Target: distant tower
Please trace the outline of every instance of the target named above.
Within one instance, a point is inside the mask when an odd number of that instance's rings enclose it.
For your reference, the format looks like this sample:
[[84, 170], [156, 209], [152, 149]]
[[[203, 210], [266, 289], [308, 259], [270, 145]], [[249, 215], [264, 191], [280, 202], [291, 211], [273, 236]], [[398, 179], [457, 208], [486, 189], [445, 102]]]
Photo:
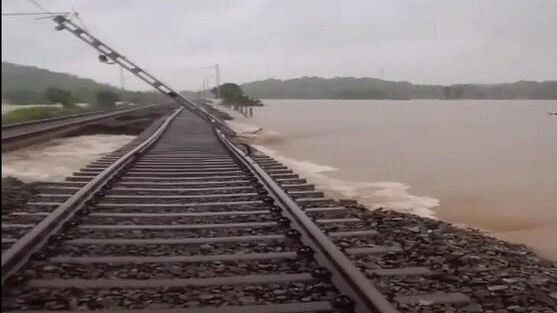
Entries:
[[119, 67], [120, 77], [120, 87], [123, 92], [125, 89], [125, 79], [124, 75], [123, 66], [120, 65]]
[[220, 69], [219, 64], [217, 64], [215, 65], [216, 75], [216, 98], [220, 98]]
[[209, 98], [211, 95], [211, 91], [209, 81], [209, 79], [205, 79], [204, 82], [204, 90], [206, 91], [206, 95], [204, 91], [204, 98]]
[[381, 68], [379, 74], [379, 78], [384, 79], [385, 72], [383, 68]]

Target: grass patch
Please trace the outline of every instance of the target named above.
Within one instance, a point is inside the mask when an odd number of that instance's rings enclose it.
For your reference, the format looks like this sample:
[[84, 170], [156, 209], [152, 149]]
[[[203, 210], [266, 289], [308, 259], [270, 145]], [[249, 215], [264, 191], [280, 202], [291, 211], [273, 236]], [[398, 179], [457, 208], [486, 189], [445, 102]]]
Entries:
[[89, 111], [89, 110], [78, 107], [70, 108], [48, 107], [33, 107], [31, 108], [23, 108], [14, 110], [9, 112], [2, 115], [2, 124], [7, 124], [24, 122], [34, 120], [50, 118], [67, 115], [82, 113]]

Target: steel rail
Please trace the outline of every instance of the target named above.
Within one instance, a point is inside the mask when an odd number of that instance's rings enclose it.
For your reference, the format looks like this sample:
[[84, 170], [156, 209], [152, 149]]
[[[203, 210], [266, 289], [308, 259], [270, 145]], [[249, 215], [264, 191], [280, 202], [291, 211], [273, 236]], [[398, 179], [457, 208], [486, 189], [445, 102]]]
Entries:
[[[22, 127], [31, 125], [57, 121], [60, 120], [68, 119], [90, 115], [100, 114], [105, 113], [114, 113], [126, 110], [126, 108], [119, 108], [119, 109], [103, 111], [104, 110], [98, 110], [90, 111], [78, 114], [73, 114], [55, 117], [49, 118], [39, 119], [22, 122], [5, 124], [1, 126], [2, 130], [10, 129], [18, 127]], [[139, 110], [146, 108], [160, 106], [165, 105], [166, 104], [150, 104], [146, 105], [138, 105], [133, 108]], [[25, 105], [22, 105], [23, 109]]]
[[84, 113], [67, 115], [50, 118], [47, 118], [27, 121], [23, 122], [6, 124], [2, 124], [2, 130], [3, 130], [31, 125], [44, 123], [61, 120], [84, 116], [91, 115], [93, 115], [101, 113], [106, 113], [110, 111], [103, 111], [97, 110], [95, 111], [91, 111]]
[[162, 135], [168, 127], [173, 119], [184, 109], [179, 107], [169, 116], [162, 123], [153, 134], [152, 134], [140, 144], [115, 161], [60, 205], [31, 230], [10, 247], [7, 251], [2, 254], [2, 285], [22, 267], [29, 259], [31, 255], [41, 249], [76, 213], [89, 200], [105, 185], [131, 162], [156, 142]]
[[[52, 131], [66, 127], [79, 125], [95, 121], [113, 117], [128, 113], [162, 106], [159, 104], [150, 105], [127, 109], [104, 112], [88, 113], [80, 114], [69, 116], [63, 116], [50, 119], [45, 119], [20, 123], [4, 125], [2, 127], [3, 132], [2, 141], [11, 140], [16, 140], [22, 137], [25, 137], [47, 131]], [[24, 127], [50, 123], [73, 118], [92, 116], [90, 119], [83, 120], [48, 126], [46, 124], [44, 128], [31, 130], [28, 133], [16, 134], [12, 136], [8, 136], [4, 137], [4, 132], [14, 130], [20, 127], [24, 129]]]
[[270, 195], [289, 217], [293, 224], [294, 228], [300, 232], [302, 241], [313, 249], [315, 260], [331, 272], [331, 279], [339, 289], [347, 295], [353, 302], [355, 313], [368, 313], [372, 312], [383, 313], [400, 313], [370, 281], [327, 236], [303, 211], [298, 205], [251, 157], [238, 147], [219, 130], [215, 129], [218, 138], [242, 164], [246, 166], [270, 192]]

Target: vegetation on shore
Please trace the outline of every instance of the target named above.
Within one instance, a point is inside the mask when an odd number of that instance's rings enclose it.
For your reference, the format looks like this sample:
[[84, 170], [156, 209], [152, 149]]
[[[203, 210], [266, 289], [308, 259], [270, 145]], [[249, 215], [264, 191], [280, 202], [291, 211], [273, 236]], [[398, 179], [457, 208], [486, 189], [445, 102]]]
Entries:
[[68, 90], [63, 89], [59, 88], [54, 88], [50, 87], [52, 88], [47, 88], [44, 93], [45, 94], [45, 98], [51, 103], [60, 103], [65, 108], [67, 108], [75, 105], [75, 100], [71, 92]]
[[232, 106], [263, 106], [262, 102], [258, 99], [254, 99], [248, 96], [246, 96], [239, 85], [232, 83], [223, 83], [218, 89], [215, 87], [210, 91], [218, 97], [220, 91], [220, 97], [222, 101], [222, 104]]
[[459, 84], [447, 86], [439, 85], [427, 85], [413, 84], [409, 82], [399, 82], [368, 78], [338, 77], [329, 79], [317, 77], [303, 77], [301, 78], [283, 80], [271, 79], [243, 84], [241, 87], [246, 95], [262, 99], [394, 99], [398, 100], [419, 99], [557, 99], [557, 81], [546, 81], [540, 82], [526, 81], [504, 84]]
[[114, 86], [109, 85], [96, 82], [94, 80], [81, 78], [70, 74], [54, 72], [31, 66], [20, 65], [7, 62], [2, 62], [2, 97], [3, 103], [19, 104], [54, 103], [62, 101], [53, 101], [48, 97], [46, 92], [48, 89], [61, 90], [66, 90], [71, 92], [71, 102], [76, 103], [98, 103], [98, 92], [109, 91], [117, 95], [121, 101], [130, 102], [138, 104], [150, 104], [158, 102], [166, 98], [157, 91], [150, 91], [146, 92], [122, 90]]
[[92, 109], [86, 109], [76, 106], [70, 108], [50, 107], [42, 106], [44, 107], [39, 107], [23, 108], [14, 110], [2, 115], [2, 124], [6, 124], [17, 123], [35, 120], [51, 118], [55, 117], [75, 114], [84, 113]]
[[60, 116], [76, 114], [96, 110], [110, 110], [116, 108], [116, 102], [120, 100], [120, 96], [116, 93], [110, 90], [103, 90], [98, 92], [96, 100], [93, 106], [81, 107], [76, 105], [75, 97], [71, 91], [59, 88], [50, 87], [45, 90], [44, 96], [51, 104], [61, 104], [63, 108], [57, 107], [50, 107], [46, 106], [21, 108], [12, 111], [2, 115], [2, 124], [18, 123], [27, 121], [51, 118]]

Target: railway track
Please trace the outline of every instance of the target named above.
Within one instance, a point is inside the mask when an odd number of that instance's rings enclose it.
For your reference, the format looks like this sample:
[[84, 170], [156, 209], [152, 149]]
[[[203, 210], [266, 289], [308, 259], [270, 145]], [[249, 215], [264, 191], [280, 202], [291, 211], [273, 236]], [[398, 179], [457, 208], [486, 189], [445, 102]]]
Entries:
[[388, 238], [370, 226], [369, 212], [355, 205], [331, 200], [285, 166], [262, 154], [248, 155], [208, 122], [186, 111], [176, 111], [131, 150], [105, 156], [87, 166], [63, 183], [47, 185], [26, 207], [3, 216], [2, 235], [3, 247], [2, 270], [4, 286], [2, 308], [9, 312], [36, 312], [48, 310], [67, 312], [183, 312], [187, 313], [282, 312], [490, 312], [473, 310], [480, 304], [456, 282], [444, 279], [436, 273], [439, 269], [410, 263], [410, 253], [395, 240]]
[[67, 133], [89, 123], [96, 122], [101, 120], [108, 119], [132, 113], [150, 110], [162, 106], [161, 105], [149, 105], [111, 111], [98, 111], [59, 117], [26, 122], [2, 125], [2, 151], [8, 151], [19, 147], [48, 139], [59, 134]]

